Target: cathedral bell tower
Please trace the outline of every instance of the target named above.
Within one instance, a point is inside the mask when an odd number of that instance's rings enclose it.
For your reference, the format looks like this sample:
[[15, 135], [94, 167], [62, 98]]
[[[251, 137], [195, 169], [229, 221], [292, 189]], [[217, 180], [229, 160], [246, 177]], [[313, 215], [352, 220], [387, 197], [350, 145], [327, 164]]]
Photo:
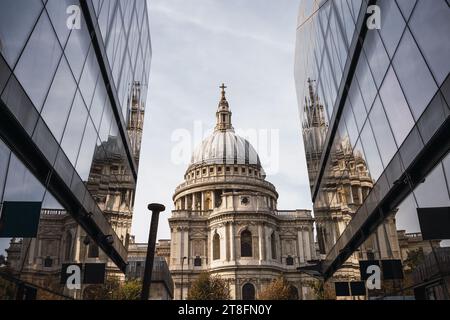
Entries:
[[226, 93], [225, 89], [227, 88], [223, 83], [221, 87], [221, 99], [219, 103], [218, 109], [216, 113], [216, 124], [215, 131], [225, 131], [230, 130], [234, 131], [234, 130], [231, 124], [231, 119], [232, 113], [229, 109], [229, 105], [225, 95]]

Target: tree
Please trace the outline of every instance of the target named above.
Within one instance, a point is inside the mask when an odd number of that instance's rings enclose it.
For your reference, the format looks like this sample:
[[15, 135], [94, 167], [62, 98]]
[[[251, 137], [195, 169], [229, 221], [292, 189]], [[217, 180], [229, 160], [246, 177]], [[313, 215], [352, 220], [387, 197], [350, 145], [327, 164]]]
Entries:
[[312, 290], [317, 300], [332, 300], [336, 299], [334, 288], [333, 284], [329, 281], [324, 283], [323, 281], [313, 281], [309, 283], [309, 286]]
[[298, 300], [298, 294], [297, 289], [290, 284], [284, 277], [279, 277], [273, 280], [259, 295], [259, 299], [264, 300]]
[[204, 272], [199, 275], [196, 281], [194, 281], [188, 294], [188, 300], [230, 300], [230, 292], [228, 283], [218, 275], [212, 275], [208, 273]]
[[136, 280], [131, 280], [127, 281], [119, 288], [118, 297], [121, 300], [139, 300], [141, 295], [142, 283], [139, 279], [134, 279]]
[[88, 287], [84, 290], [84, 299], [87, 300], [138, 300], [140, 296], [142, 284], [140, 280], [128, 280], [122, 283], [117, 277], [108, 277], [103, 285], [92, 285]]
[[406, 266], [408, 271], [412, 271], [419, 265], [424, 261], [425, 257], [423, 250], [423, 248], [418, 248], [420, 249], [409, 251], [408, 250], [407, 257], [404, 262], [405, 266]]

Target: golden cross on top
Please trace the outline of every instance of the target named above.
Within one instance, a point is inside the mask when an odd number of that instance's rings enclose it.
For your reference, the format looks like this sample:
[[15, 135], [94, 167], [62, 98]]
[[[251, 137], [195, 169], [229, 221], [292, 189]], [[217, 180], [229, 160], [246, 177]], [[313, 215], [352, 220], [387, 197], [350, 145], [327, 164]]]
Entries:
[[225, 97], [225, 89], [228, 87], [224, 85], [224, 83], [222, 83], [222, 85], [218, 88], [222, 89], [222, 97]]

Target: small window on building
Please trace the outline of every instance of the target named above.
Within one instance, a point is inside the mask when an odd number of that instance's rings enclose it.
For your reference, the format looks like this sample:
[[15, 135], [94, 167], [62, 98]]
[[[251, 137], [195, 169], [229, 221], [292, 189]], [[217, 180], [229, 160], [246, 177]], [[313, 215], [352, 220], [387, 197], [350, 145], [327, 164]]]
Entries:
[[253, 284], [249, 283], [246, 283], [242, 288], [242, 300], [255, 300], [255, 296], [256, 296], [255, 292], [255, 288]]
[[238, 173], [238, 167], [234, 167], [234, 172], [237, 173]]
[[295, 286], [291, 285], [289, 287], [289, 298], [292, 300], [299, 300], [299, 294], [298, 290]]
[[226, 171], [229, 172], [230, 172], [231, 168], [230, 167], [226, 167]]
[[213, 238], [213, 260], [219, 260], [220, 258], [220, 238], [219, 234], [215, 233], [214, 237]]
[[246, 168], [242, 168], [242, 173], [245, 174], [246, 172]]
[[219, 173], [222, 172], [222, 167], [218, 167], [218, 171]]
[[98, 258], [99, 256], [99, 250], [98, 246], [94, 243], [90, 243], [88, 249], [88, 258]]
[[248, 230], [244, 230], [241, 234], [241, 257], [252, 257], [252, 235], [250, 231]]
[[53, 259], [52, 258], [48, 256], [48, 258], [47, 256], [44, 260], [44, 267], [48, 268], [52, 267], [53, 263]]
[[198, 256], [196, 256], [194, 260], [194, 266], [201, 266], [202, 264], [202, 259]]
[[249, 174], [251, 175], [252, 174], [252, 170], [250, 168], [249, 170]]
[[275, 232], [272, 232], [270, 239], [271, 237], [271, 251], [272, 259], [276, 260], [277, 257], [276, 252], [276, 243]]
[[199, 176], [200, 176], [200, 172], [201, 171], [197, 170], [196, 175]]
[[205, 176], [206, 173], [206, 169], [203, 169], [202, 171]]
[[288, 256], [286, 259], [286, 265], [289, 265], [290, 266], [294, 264], [294, 258], [293, 260], [292, 256]]
[[214, 168], [212, 166], [209, 170], [210, 173], [213, 173], [214, 172]]

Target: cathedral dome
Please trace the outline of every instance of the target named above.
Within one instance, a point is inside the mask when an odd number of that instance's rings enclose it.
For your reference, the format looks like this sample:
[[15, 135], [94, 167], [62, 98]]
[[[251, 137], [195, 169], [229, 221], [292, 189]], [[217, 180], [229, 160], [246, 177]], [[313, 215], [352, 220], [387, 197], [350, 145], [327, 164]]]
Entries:
[[255, 165], [260, 167], [260, 160], [256, 151], [250, 143], [245, 139], [235, 134], [233, 130], [223, 130], [225, 131], [215, 130], [210, 136], [206, 138], [198, 148], [194, 152], [191, 159], [191, 166], [194, 166], [208, 164], [238, 164]]
[[197, 147], [192, 156], [190, 165], [188, 170], [193, 167], [212, 164], [231, 164], [252, 165], [261, 168], [259, 156], [253, 146], [245, 139], [235, 134], [234, 130], [231, 124], [231, 112], [227, 101], [225, 97], [225, 86], [222, 84], [222, 96], [216, 113], [217, 123], [214, 132], [204, 140], [199, 147]]

